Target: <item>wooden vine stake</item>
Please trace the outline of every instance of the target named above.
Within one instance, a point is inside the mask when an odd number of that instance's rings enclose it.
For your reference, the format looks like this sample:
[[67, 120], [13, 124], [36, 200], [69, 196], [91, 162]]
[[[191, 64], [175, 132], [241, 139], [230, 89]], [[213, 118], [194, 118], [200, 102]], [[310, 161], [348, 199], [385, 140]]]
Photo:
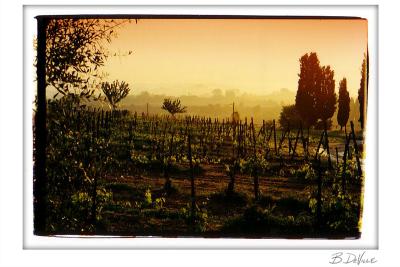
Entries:
[[352, 136], [355, 152], [357, 164], [359, 178], [360, 177], [362, 176], [362, 172], [360, 160], [358, 148], [356, 141], [355, 133], [354, 129], [354, 125], [352, 121], [350, 122], [351, 126], [351, 130]]
[[94, 230], [96, 233], [97, 217], [97, 189], [98, 177], [97, 170], [94, 175], [93, 181], [92, 196], [92, 204], [91, 211], [92, 219], [91, 217], [93, 228], [94, 226]]
[[318, 157], [317, 174], [318, 172], [317, 183], [317, 223], [319, 229], [321, 227], [322, 209], [322, 174], [321, 165], [321, 161], [320, 157]]
[[331, 170], [333, 168], [332, 165], [330, 153], [329, 146], [329, 140], [328, 135], [326, 121], [324, 124], [325, 140], [325, 149], [327, 150], [328, 160], [328, 165]]
[[317, 160], [317, 159], [321, 145], [323, 144], [324, 146], [324, 150], [328, 151], [327, 152], [328, 158], [328, 165], [331, 170], [332, 168], [332, 164], [330, 154], [329, 145], [329, 141], [328, 136], [326, 122], [324, 126], [324, 130], [321, 134], [321, 135], [317, 148], [315, 156], [315, 160]]
[[[230, 181], [227, 188], [227, 195], [231, 195], [234, 192], [235, 180], [236, 171], [238, 158], [240, 157], [240, 134], [235, 135], [236, 131], [236, 123], [234, 123], [234, 129], [232, 139], [232, 170], [229, 171], [229, 175]], [[236, 149], [237, 153], [235, 155], [235, 142], [237, 139]]]
[[275, 153], [277, 156], [278, 151], [277, 151], [276, 132], [276, 127], [275, 120], [273, 120], [273, 127], [274, 139], [274, 143]]
[[301, 122], [300, 127], [300, 132], [302, 141], [304, 157], [305, 160], [308, 160], [308, 142], [306, 138], [304, 136], [302, 124]]
[[253, 155], [254, 159], [253, 160], [254, 164], [252, 172], [253, 177], [254, 181], [254, 194], [256, 202], [258, 199], [259, 201], [259, 194], [260, 196], [259, 187], [258, 166], [258, 162], [256, 148], [255, 127], [254, 129], [254, 127], [253, 118], [251, 118], [252, 131], [253, 143]]
[[192, 223], [194, 223], [194, 221], [196, 210], [195, 191], [194, 172], [193, 162], [192, 160], [191, 141], [191, 134], [189, 129], [188, 138], [188, 155], [190, 170], [191, 188], [191, 211]]
[[339, 158], [338, 149], [339, 148], [335, 147], [336, 153], [336, 162], [337, 170], [339, 170]]
[[300, 133], [300, 127], [297, 132], [295, 142], [292, 149], [292, 155], [291, 160], [293, 160], [295, 156], [296, 152], [297, 145]]
[[318, 158], [320, 147], [323, 141], [324, 135], [325, 135], [325, 131], [324, 130], [321, 134], [320, 138], [316, 151], [315, 156], [315, 160], [319, 159]]
[[[346, 188], [346, 172], [347, 158], [349, 147], [350, 136], [347, 138], [346, 139], [345, 148], [343, 156], [342, 174], [342, 193], [345, 194]], [[351, 134], [350, 132], [349, 136]]]
[[172, 184], [171, 182], [169, 173], [170, 169], [170, 163], [173, 152], [173, 146], [175, 131], [175, 129], [173, 129], [172, 133], [171, 131], [171, 136], [169, 148], [168, 159], [166, 164], [163, 165], [166, 165], [164, 173], [164, 176], [166, 180], [165, 183], [164, 188], [166, 192], [170, 192], [170, 191], [172, 188]]

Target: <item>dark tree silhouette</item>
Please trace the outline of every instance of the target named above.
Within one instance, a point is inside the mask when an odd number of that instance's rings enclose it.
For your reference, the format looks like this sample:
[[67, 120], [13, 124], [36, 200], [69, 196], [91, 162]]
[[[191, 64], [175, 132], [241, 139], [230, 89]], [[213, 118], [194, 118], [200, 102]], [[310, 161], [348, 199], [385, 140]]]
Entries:
[[328, 66], [321, 66], [316, 53], [312, 52], [304, 55], [300, 58], [300, 71], [295, 106], [302, 120], [307, 128], [315, 125], [318, 120], [322, 120], [322, 124], [326, 123], [328, 119], [332, 117], [336, 108], [336, 99], [335, 88], [334, 71]]
[[314, 129], [319, 130], [324, 130], [325, 128], [327, 129], [331, 129], [332, 125], [333, 124], [332, 119], [328, 119], [325, 121], [319, 120], [315, 123], [314, 128]]
[[106, 98], [110, 105], [113, 110], [117, 109], [117, 104], [124, 98], [127, 96], [130, 91], [129, 84], [122, 81], [121, 83], [117, 80], [116, 80], [111, 83], [107, 82], [103, 82], [101, 85], [101, 88], [106, 97]]
[[280, 126], [284, 128], [288, 126], [289, 124], [290, 128], [296, 128], [300, 127], [301, 119], [301, 118], [298, 113], [295, 105], [286, 105], [288, 106], [283, 106], [280, 114], [279, 121]]
[[186, 106], [182, 106], [180, 100], [178, 99], [173, 100], [169, 98], [165, 98], [163, 103], [162, 108], [163, 109], [169, 112], [173, 117], [178, 113], [185, 113], [187, 108]]
[[318, 81], [320, 77], [320, 64], [318, 59], [317, 54], [312, 52], [312, 53], [303, 55], [300, 59], [300, 71], [295, 105], [298, 112], [304, 123], [307, 128], [315, 124], [318, 118], [317, 109], [317, 98], [316, 94]]
[[367, 90], [367, 85], [368, 81], [367, 78], [368, 72], [368, 68], [367, 64], [368, 58], [365, 54], [364, 57], [362, 64], [361, 71], [360, 87], [358, 91], [358, 98], [360, 111], [360, 115], [359, 120], [361, 127], [361, 129], [364, 129], [365, 113], [365, 102], [366, 102], [365, 98], [365, 94]]
[[320, 75], [319, 83], [317, 88], [316, 101], [316, 109], [318, 114], [318, 118], [321, 119], [324, 125], [333, 115], [336, 109], [336, 97], [335, 88], [334, 71], [329, 66], [323, 66], [320, 70]]
[[347, 82], [346, 78], [344, 78], [340, 81], [339, 88], [338, 111], [337, 116], [337, 121], [341, 128], [346, 127], [347, 122], [348, 122], [350, 110], [350, 98], [349, 93], [347, 90]]
[[113, 37], [117, 35], [115, 29], [128, 22], [130, 20], [96, 19], [49, 19], [46, 31], [46, 85], [52, 85], [60, 94], [65, 95], [74, 91], [87, 98], [92, 96], [94, 92], [95, 80], [102, 76], [98, 68], [103, 66], [109, 54], [105, 46], [106, 43], [110, 43]]

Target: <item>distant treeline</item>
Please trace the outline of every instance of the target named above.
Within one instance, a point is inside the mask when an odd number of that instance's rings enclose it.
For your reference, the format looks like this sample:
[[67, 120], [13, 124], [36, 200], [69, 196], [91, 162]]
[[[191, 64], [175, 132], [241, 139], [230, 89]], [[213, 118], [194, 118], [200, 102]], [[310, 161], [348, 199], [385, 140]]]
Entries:
[[[296, 92], [286, 89], [282, 89], [274, 92], [268, 95], [254, 95], [245, 93], [239, 94], [237, 90], [227, 90], [215, 89], [210, 96], [186, 95], [179, 96], [179, 99], [188, 107], [187, 112], [188, 115], [195, 115], [208, 117], [223, 118], [232, 117], [233, 102], [236, 110], [241, 118], [250, 117], [254, 118], [256, 123], [262, 123], [262, 120], [270, 120], [278, 118], [283, 104], [284, 105], [292, 104]], [[135, 95], [130, 95], [121, 102], [121, 108], [125, 108], [131, 111], [135, 111], [139, 113], [147, 113], [147, 111], [151, 114], [162, 114], [166, 112], [161, 109], [161, 104], [168, 94], [162, 95], [151, 94], [147, 92], [142, 92], [141, 94]]]
[[[233, 109], [233, 103], [235, 103], [235, 109], [239, 114], [240, 118], [250, 117], [254, 118], [255, 123], [260, 124], [264, 120], [278, 120], [282, 107], [286, 105], [294, 104], [295, 92], [287, 89], [278, 90], [268, 95], [262, 95], [238, 94], [236, 90], [228, 90], [223, 94], [221, 89], [216, 89], [211, 96], [182, 95], [178, 98], [188, 107], [186, 115], [192, 115], [210, 117], [223, 119], [224, 118], [231, 117]], [[121, 101], [120, 108], [128, 110], [140, 114], [144, 113], [155, 114], [167, 114], [167, 111], [161, 109], [162, 104], [164, 99], [170, 96], [168, 95], [152, 94], [146, 91], [139, 94], [129, 95]], [[359, 104], [356, 99], [351, 98], [350, 103], [350, 109], [349, 120], [357, 121], [359, 117]], [[337, 108], [332, 119], [332, 129], [336, 129], [339, 127], [336, 118]], [[95, 103], [96, 107], [101, 103]], [[105, 103], [104, 108], [108, 108]], [[358, 128], [357, 123], [354, 127]]]

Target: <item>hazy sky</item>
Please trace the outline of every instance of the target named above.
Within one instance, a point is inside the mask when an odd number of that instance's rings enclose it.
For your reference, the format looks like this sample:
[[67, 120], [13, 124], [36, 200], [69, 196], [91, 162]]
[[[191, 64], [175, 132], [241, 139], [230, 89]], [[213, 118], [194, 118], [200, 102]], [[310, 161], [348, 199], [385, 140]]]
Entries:
[[266, 94], [281, 88], [287, 88], [293, 91], [297, 90], [299, 67], [299, 58], [304, 54], [312, 51], [317, 53], [322, 65], [330, 65], [335, 72], [336, 88], [337, 93], [339, 82], [343, 77], [347, 78], [349, 92], [351, 96], [356, 96], [359, 85], [362, 59], [367, 47], [367, 20], [358, 20], [250, 19], [243, 20], [235, 19], [141, 19], [136, 23], [128, 24], [119, 30], [119, 36], [111, 42], [110, 51], [122, 53], [132, 50], [133, 54], [129, 56], [113, 57], [108, 60], [105, 70], [110, 74], [109, 80], [117, 79], [124, 80], [130, 84], [134, 94], [144, 90], [154, 93], [164, 93], [169, 95], [194, 94], [208, 94], [215, 88], [226, 89], [239, 89], [241, 93]]

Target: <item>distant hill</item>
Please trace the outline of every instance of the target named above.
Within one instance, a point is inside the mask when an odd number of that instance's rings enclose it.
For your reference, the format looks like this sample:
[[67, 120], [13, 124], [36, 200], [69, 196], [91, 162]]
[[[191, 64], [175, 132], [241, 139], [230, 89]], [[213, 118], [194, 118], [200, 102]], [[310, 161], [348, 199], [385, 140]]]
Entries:
[[[244, 93], [238, 94], [232, 90], [225, 91], [225, 94], [221, 94], [209, 96], [183, 95], [179, 97], [183, 105], [188, 107], [188, 114], [192, 115], [207, 116], [223, 118], [229, 117], [232, 113], [233, 103], [235, 103], [235, 111], [239, 112], [241, 118], [248, 117], [253, 117], [258, 122], [265, 120], [277, 119], [279, 115], [282, 105], [293, 104], [295, 99], [295, 92], [285, 89], [281, 89], [265, 95], [257, 95]], [[121, 102], [121, 108], [125, 108], [133, 112], [146, 113], [148, 108], [150, 114], [164, 114], [165, 112], [161, 107], [163, 100], [169, 97], [168, 94], [151, 94], [145, 91], [137, 95], [130, 95]]]
[[[283, 89], [277, 90], [269, 94], [263, 95], [257, 95], [244, 93], [239, 95], [229, 93], [213, 96], [182, 95], [178, 97], [184, 105], [190, 106], [193, 105], [226, 104], [230, 104], [233, 102], [247, 106], [261, 105], [262, 106], [268, 106], [293, 104], [295, 99], [295, 92], [284, 88]], [[168, 93], [162, 94], [152, 94], [145, 91], [137, 95], [133, 94], [127, 96], [121, 103], [121, 105], [126, 106], [148, 103], [151, 105], [161, 105], [163, 100], [166, 98], [171, 97]]]

